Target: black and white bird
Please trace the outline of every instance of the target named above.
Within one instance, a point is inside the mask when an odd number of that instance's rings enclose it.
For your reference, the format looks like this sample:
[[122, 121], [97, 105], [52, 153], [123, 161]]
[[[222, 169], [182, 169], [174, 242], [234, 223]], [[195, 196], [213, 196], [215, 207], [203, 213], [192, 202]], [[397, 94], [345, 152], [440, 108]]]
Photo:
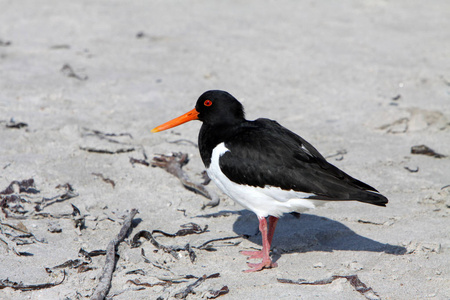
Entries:
[[315, 207], [328, 201], [357, 201], [385, 207], [389, 200], [371, 186], [350, 176], [331, 164], [309, 143], [301, 137], [272, 120], [263, 118], [252, 121], [245, 120], [243, 105], [226, 91], [212, 90], [204, 93], [200, 96], [194, 109], [181, 116], [154, 128], [151, 132], [159, 132], [193, 120], [199, 120], [203, 122], [200, 130], [198, 143], [201, 157], [209, 176], [221, 190], [236, 202], [255, 213], [259, 220], [259, 226], [262, 236], [262, 251], [241, 251], [251, 259], [262, 259], [261, 263], [248, 263], [250, 268], [244, 272], [258, 271], [266, 268], [277, 267], [269, 255], [271, 244], [278, 218], [285, 213], [296, 212]]

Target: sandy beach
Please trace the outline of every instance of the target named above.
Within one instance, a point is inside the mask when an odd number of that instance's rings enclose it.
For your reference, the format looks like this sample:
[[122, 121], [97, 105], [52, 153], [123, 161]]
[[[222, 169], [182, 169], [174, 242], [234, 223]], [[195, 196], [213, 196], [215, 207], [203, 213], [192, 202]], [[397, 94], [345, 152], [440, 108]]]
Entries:
[[[123, 241], [118, 242], [115, 266], [106, 298], [111, 299], [450, 299], [450, 1], [432, 1], [274, 1], [20, 1], [0, 0], [0, 299], [90, 299], [101, 279], [108, 245], [125, 228], [133, 208], [138, 210]], [[247, 258], [238, 251], [262, 248], [256, 215], [236, 204], [211, 183], [204, 188], [221, 200], [215, 207], [206, 206], [211, 200], [184, 187], [180, 180], [162, 168], [153, 166], [155, 157], [177, 153], [187, 154], [183, 170], [193, 183], [201, 185], [205, 178], [196, 140], [201, 122], [191, 122], [161, 133], [150, 133], [152, 128], [192, 109], [199, 95], [210, 89], [226, 90], [243, 103], [247, 119], [271, 118], [308, 140], [335, 166], [371, 185], [390, 199], [386, 208], [356, 202], [330, 203], [297, 216], [288, 214], [279, 220], [271, 253], [279, 267], [245, 274]]]

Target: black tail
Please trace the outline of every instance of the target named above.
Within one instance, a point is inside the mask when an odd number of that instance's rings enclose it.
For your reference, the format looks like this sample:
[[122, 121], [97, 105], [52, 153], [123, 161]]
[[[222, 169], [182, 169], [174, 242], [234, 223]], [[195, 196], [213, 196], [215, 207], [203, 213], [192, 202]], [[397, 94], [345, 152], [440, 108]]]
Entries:
[[379, 193], [370, 191], [360, 191], [355, 193], [350, 197], [360, 202], [362, 202], [385, 207], [388, 202], [388, 199], [383, 195]]

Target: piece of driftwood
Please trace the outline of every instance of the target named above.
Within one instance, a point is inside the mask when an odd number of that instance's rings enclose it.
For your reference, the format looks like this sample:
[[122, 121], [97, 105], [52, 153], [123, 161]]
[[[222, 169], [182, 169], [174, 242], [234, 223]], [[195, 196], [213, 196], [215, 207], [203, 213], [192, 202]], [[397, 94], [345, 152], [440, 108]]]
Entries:
[[93, 300], [103, 300], [106, 296], [110, 288], [111, 284], [112, 277], [116, 263], [115, 259], [116, 253], [116, 247], [123, 241], [126, 236], [132, 225], [132, 221], [135, 216], [139, 211], [136, 209], [132, 209], [127, 217], [124, 221], [124, 223], [117, 237], [110, 241], [107, 248], [105, 263], [102, 273], [100, 277], [99, 282], [92, 295], [90, 299]]

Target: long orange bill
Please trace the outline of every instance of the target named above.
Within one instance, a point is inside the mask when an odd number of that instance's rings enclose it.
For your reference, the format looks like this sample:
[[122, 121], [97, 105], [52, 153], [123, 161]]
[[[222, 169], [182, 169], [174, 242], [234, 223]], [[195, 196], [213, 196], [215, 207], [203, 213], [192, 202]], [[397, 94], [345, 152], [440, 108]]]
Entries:
[[151, 132], [158, 132], [163, 131], [193, 120], [198, 120], [198, 112], [194, 107], [194, 109], [176, 118], [158, 126], [151, 130]]

